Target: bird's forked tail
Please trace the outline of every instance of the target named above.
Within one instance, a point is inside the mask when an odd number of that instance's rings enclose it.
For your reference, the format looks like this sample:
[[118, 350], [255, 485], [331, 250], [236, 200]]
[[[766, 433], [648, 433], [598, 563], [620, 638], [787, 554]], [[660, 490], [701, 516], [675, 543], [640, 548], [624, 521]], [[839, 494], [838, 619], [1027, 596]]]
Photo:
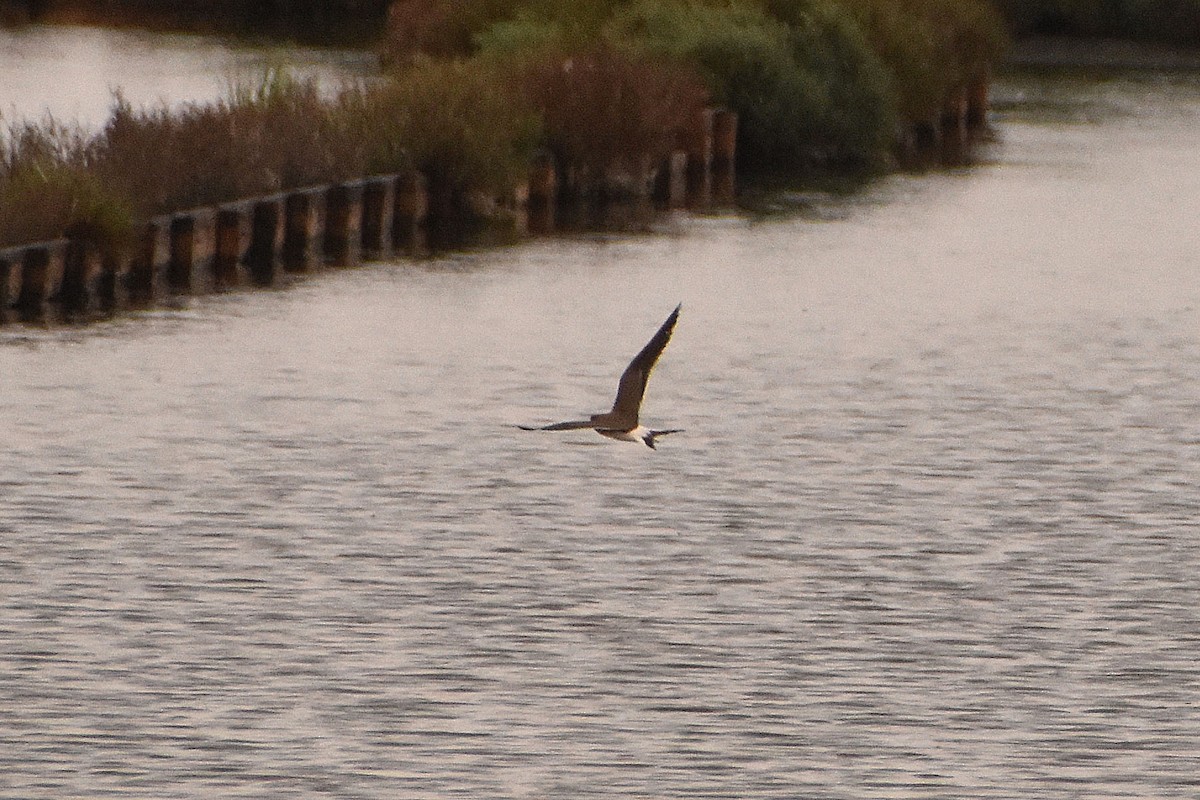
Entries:
[[643, 436], [643, 440], [646, 445], [652, 449], [656, 449], [655, 441], [656, 437], [664, 436], [670, 434], [683, 432], [683, 429], [670, 429], [666, 430], [653, 430], [649, 431]]

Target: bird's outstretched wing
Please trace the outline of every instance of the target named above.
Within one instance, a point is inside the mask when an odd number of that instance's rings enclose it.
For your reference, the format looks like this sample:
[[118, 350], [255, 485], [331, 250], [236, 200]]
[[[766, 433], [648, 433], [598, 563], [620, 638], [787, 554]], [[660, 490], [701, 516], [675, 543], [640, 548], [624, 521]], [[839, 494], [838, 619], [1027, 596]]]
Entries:
[[674, 310], [642, 350], [635, 356], [621, 376], [617, 393], [610, 416], [633, 428], [638, 424], [638, 415], [648, 379], [653, 368], [670, 339], [681, 309], [681, 303]]
[[592, 428], [593, 424], [591, 420], [576, 420], [556, 423], [544, 426], [535, 426], [517, 425], [518, 428], [529, 431], [553, 431]]

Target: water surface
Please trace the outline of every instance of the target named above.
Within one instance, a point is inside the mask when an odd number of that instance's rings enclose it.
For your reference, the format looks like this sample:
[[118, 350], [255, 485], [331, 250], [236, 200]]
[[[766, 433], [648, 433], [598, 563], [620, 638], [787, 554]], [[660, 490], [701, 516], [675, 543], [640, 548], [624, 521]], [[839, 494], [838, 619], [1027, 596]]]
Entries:
[[[793, 214], [673, 220], [658, 235], [586, 237], [329, 274], [286, 290], [198, 299], [188, 307], [76, 330], [0, 329], [0, 796], [15, 797], [974, 798], [1195, 797], [1200, 788], [1200, 582], [1200, 227], [1200, 84], [1191, 79], [1122, 78], [1083, 86], [1031, 80], [1002, 87], [999, 142], [984, 165], [951, 173], [890, 179], [851, 199], [811, 199]], [[585, 433], [527, 433], [511, 428], [606, 409], [621, 368], [679, 300], [684, 313], [646, 395], [645, 423], [687, 429], [651, 450]]]

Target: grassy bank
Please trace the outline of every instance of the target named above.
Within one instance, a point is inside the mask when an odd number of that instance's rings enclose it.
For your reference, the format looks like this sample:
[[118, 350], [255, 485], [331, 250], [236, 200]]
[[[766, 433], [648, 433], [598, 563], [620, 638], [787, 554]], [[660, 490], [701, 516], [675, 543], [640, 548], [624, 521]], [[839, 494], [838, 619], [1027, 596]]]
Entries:
[[[348, 87], [332, 98], [322, 95], [314, 82], [297, 80], [284, 71], [271, 70], [258, 85], [238, 87], [219, 103], [136, 109], [117, 95], [106, 126], [94, 133], [50, 118], [10, 123], [0, 134], [0, 247], [56, 238], [65, 234], [86, 236], [107, 249], [123, 247], [136, 224], [157, 215], [317, 184], [336, 182], [379, 172], [426, 171], [438, 193], [451, 199], [473, 188], [502, 192], [514, 185], [532, 157], [537, 119], [486, 71], [461, 64], [426, 63], [379, 85]], [[473, 124], [482, 115], [489, 124]]]
[[[1001, 21], [984, 0], [471, 0], [400, 0], [391, 5], [384, 44], [391, 72], [384, 80], [346, 89], [332, 99], [278, 71], [214, 104], [140, 110], [115, 97], [108, 125], [93, 134], [55, 120], [13, 122], [0, 135], [0, 245], [52, 238], [71, 232], [119, 249], [136, 221], [172, 211], [373, 173], [417, 169], [428, 175], [437, 201], [451, 204], [477, 189], [501, 195], [511, 191], [537, 153], [552, 155], [561, 175], [582, 187], [603, 185], [610, 175], [636, 173], [678, 148], [704, 105], [725, 105], [739, 113], [738, 169], [762, 177], [872, 171], [887, 168], [900, 133], [916, 124], [936, 123], [950, 99], [986, 77], [1005, 44]], [[141, 3], [165, 10], [180, 3]]]

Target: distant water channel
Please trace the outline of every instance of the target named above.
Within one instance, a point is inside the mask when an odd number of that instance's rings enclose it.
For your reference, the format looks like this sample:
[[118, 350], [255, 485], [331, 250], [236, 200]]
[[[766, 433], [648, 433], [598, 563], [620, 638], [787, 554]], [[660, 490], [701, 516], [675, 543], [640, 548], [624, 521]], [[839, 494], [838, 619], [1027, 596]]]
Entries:
[[333, 49], [289, 47], [274, 48], [215, 37], [64, 26], [34, 25], [0, 30], [0, 120], [37, 119], [48, 112], [61, 122], [78, 122], [94, 130], [107, 120], [114, 90], [119, 89], [134, 106], [210, 101], [227, 96], [230, 86], [239, 82], [255, 85], [269, 68], [287, 64], [298, 76], [314, 78], [331, 89], [345, 81], [378, 73], [378, 58], [372, 53]]
[[[287, 290], [199, 298], [186, 307], [78, 329], [0, 328], [0, 797], [197, 798], [1193, 798], [1200, 794], [1200, 151], [1200, 79], [1111, 75], [1102, 80], [1018, 78], [998, 87], [998, 141], [980, 165], [948, 173], [891, 178], [850, 199], [795, 194], [764, 214], [671, 219], [655, 235], [578, 237], [322, 275]], [[605, 409], [624, 364], [679, 300], [683, 317], [647, 392], [645, 422], [687, 429], [651, 450], [582, 432], [528, 433], [511, 428]]]

